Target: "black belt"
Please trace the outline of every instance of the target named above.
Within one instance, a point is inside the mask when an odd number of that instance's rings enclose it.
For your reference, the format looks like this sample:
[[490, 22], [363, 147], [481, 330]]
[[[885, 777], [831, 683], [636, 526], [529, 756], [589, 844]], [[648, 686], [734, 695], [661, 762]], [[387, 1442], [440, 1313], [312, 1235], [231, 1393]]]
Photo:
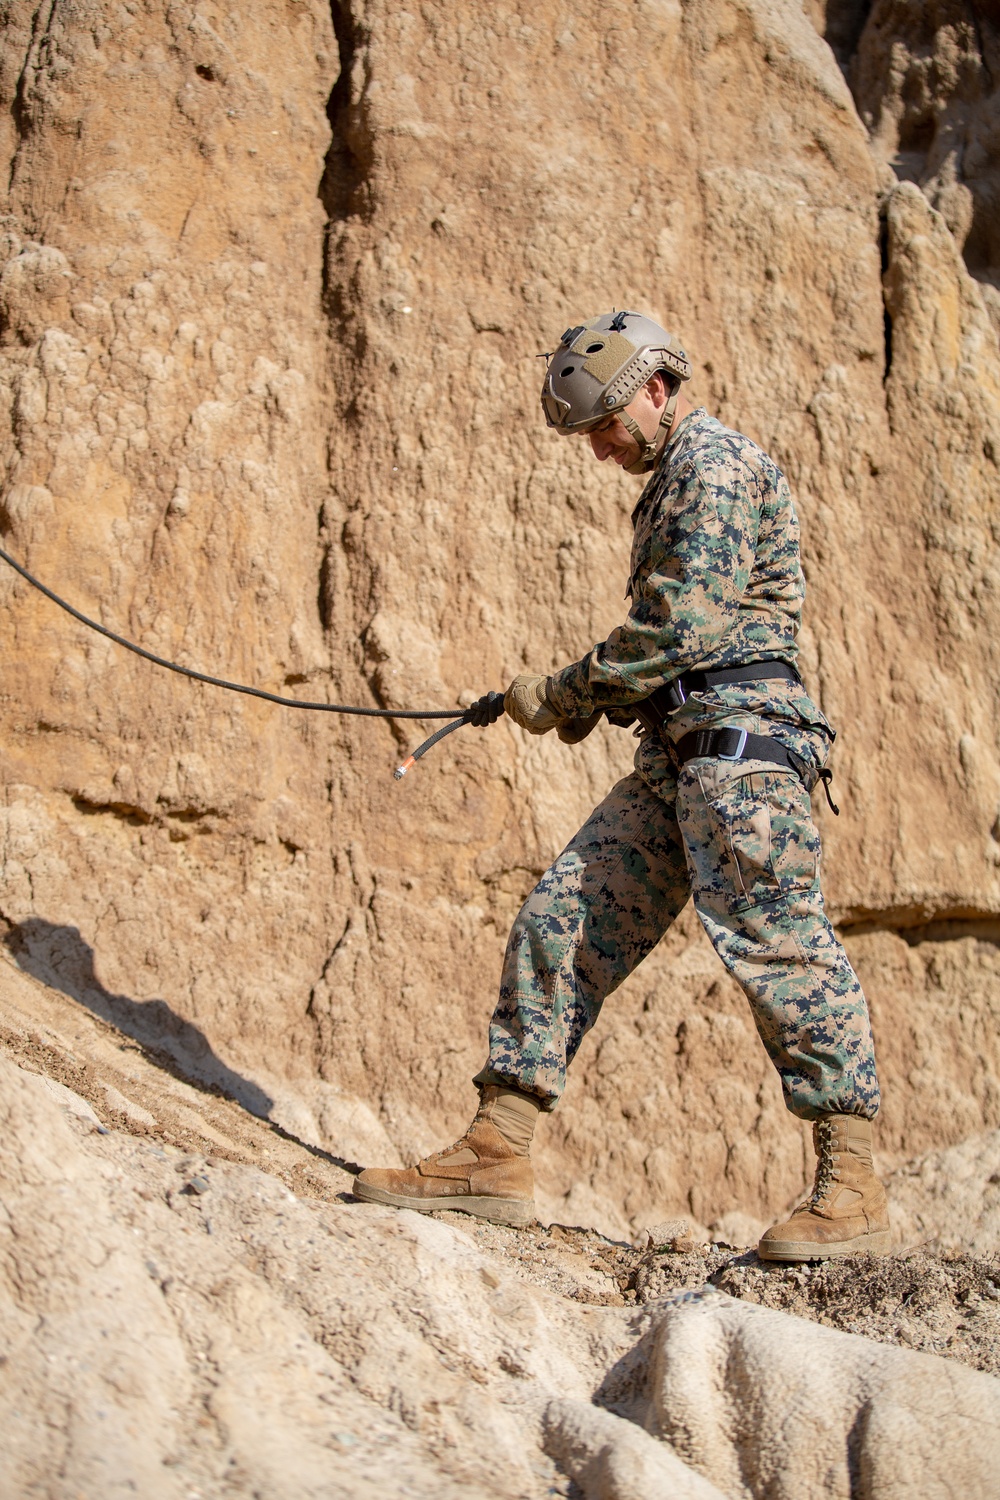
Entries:
[[[805, 761], [775, 738], [732, 727], [696, 729], [684, 735], [673, 748], [681, 765], [695, 758], [712, 758], [730, 761], [755, 760], [768, 762], [794, 771], [806, 785], [810, 786], [810, 769]], [[828, 802], [835, 815], [839, 815], [839, 809], [833, 802], [829, 785], [833, 773], [827, 768], [821, 768], [815, 774], [817, 779], [822, 781]]]
[[671, 701], [671, 708], [682, 707], [689, 694], [718, 686], [768, 679], [783, 679], [801, 683], [801, 679], [796, 669], [786, 662], [772, 659], [765, 659], [741, 665], [682, 674], [667, 685], [666, 692]]
[[659, 688], [639, 702], [629, 706], [629, 711], [637, 716], [643, 728], [651, 733], [657, 732], [670, 714], [683, 706], [689, 693], [724, 685], [768, 679], [780, 679], [802, 682], [795, 668], [783, 661], [765, 659], [757, 662], [711, 670], [685, 673]]

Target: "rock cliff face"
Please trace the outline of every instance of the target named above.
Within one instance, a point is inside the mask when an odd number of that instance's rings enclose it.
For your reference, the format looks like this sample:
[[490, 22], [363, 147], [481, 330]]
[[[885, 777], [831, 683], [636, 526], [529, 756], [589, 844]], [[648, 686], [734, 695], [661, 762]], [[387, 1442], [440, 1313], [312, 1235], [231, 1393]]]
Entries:
[[[569, 321], [610, 305], [643, 307], [682, 333], [695, 358], [694, 397], [770, 449], [788, 471], [801, 512], [810, 592], [803, 662], [812, 689], [842, 733], [835, 760], [843, 817], [822, 810], [828, 897], [871, 997], [884, 1081], [883, 1150], [907, 1157], [999, 1125], [1000, 926], [997, 496], [1000, 429], [996, 151], [998, 39], [986, 7], [708, 0], [399, 8], [379, 0], [259, 0], [247, 6], [10, 0], [0, 72], [5, 181], [0, 308], [4, 546], [85, 612], [181, 663], [297, 697], [445, 708], [527, 669], [565, 664], [619, 620], [634, 487], [540, 425], [537, 356]], [[19, 963], [258, 1112], [344, 1157], [392, 1160], [440, 1142], [466, 1121], [508, 923], [535, 877], [632, 756], [629, 737], [607, 728], [574, 751], [499, 727], [455, 735], [399, 787], [390, 772], [419, 729], [288, 712], [166, 675], [85, 631], [6, 572], [0, 578], [5, 659], [0, 907]], [[539, 1169], [552, 1213], [616, 1228], [684, 1209], [706, 1224], [737, 1209], [764, 1219], [799, 1188], [804, 1137], [785, 1112], [743, 1006], [688, 914], [608, 1008], [543, 1139]]]

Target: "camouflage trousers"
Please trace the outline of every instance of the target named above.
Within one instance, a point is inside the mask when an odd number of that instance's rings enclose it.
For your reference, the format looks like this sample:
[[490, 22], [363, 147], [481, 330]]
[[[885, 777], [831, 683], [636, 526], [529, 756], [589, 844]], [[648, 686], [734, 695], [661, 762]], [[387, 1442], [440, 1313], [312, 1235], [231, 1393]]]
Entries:
[[490, 1027], [490, 1059], [475, 1082], [505, 1082], [541, 1096], [550, 1109], [563, 1092], [566, 1070], [606, 999], [656, 945], [691, 896], [715, 951], [747, 995], [760, 1038], [778, 1071], [787, 1107], [804, 1120], [831, 1111], [874, 1117], [880, 1101], [868, 1009], [859, 981], [825, 913], [819, 882], [820, 843], [807, 791], [797, 774], [764, 763], [695, 759], [653, 786], [636, 772], [617, 784], [538, 882], [514, 923], [507, 946], [499, 999]]

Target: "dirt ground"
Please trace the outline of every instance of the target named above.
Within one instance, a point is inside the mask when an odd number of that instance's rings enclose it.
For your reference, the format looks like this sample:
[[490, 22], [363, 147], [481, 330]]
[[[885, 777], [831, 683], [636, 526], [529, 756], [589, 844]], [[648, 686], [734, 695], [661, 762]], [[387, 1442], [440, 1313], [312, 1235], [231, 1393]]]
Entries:
[[[709, 1284], [732, 1296], [882, 1342], [951, 1358], [978, 1370], [1000, 1375], [1000, 1255], [939, 1254], [920, 1247], [883, 1257], [858, 1257], [824, 1264], [770, 1265], [759, 1260], [755, 1252], [718, 1244], [692, 1245], [680, 1235], [672, 1242], [642, 1249], [612, 1241], [585, 1229], [554, 1225], [524, 1230], [477, 1224], [472, 1232], [478, 1243], [512, 1264], [525, 1277], [578, 1300], [617, 1304], [646, 1304]], [[467, 1215], [440, 1215], [459, 1224]]]

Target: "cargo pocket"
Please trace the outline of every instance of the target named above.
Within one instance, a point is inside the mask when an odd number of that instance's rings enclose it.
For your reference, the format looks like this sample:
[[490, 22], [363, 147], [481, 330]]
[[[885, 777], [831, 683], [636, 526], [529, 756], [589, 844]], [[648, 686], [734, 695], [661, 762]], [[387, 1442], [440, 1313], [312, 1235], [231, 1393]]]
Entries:
[[740, 911], [800, 892], [812, 891], [819, 879], [819, 835], [812, 821], [808, 795], [799, 778], [792, 772], [755, 772], [733, 779], [706, 807], [728, 886], [726, 898], [730, 911]]

